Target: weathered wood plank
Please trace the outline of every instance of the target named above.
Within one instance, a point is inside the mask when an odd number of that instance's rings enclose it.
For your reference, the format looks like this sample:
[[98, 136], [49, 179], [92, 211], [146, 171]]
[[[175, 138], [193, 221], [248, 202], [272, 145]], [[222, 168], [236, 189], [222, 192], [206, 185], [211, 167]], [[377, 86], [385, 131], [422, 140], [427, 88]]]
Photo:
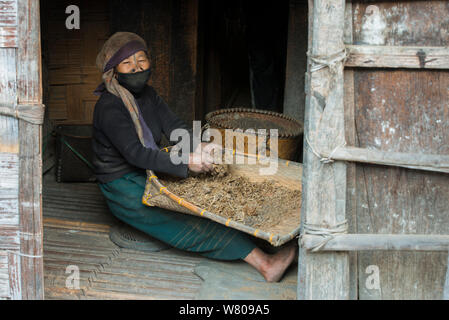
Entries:
[[449, 300], [449, 253], [448, 251], [448, 256], [447, 269], [445, 279], [445, 281], [443, 293], [443, 299], [445, 300]]
[[[423, 251], [449, 251], [449, 235], [429, 235], [415, 234], [411, 235], [401, 234], [397, 235], [387, 234], [347, 234], [343, 235], [337, 235], [323, 246], [319, 251], [368, 251], [372, 250]], [[323, 236], [305, 235], [301, 240], [305, 248], [310, 250], [323, 241]]]
[[[344, 50], [344, 28], [345, 0], [332, 1], [316, 0], [309, 3], [309, 10], [314, 10], [311, 25], [312, 42], [310, 47], [305, 122], [305, 135], [314, 145], [318, 145], [320, 150], [324, 149], [333, 150], [336, 146], [341, 144], [345, 137], [344, 125], [343, 70], [343, 61], [339, 61], [331, 68], [324, 67], [314, 72], [310, 71], [315, 65], [313, 57], [321, 57], [321, 59], [338, 54]], [[324, 165], [308, 146], [304, 151], [303, 190], [303, 200], [301, 228], [303, 234], [306, 225], [312, 224], [326, 227], [332, 227], [346, 219], [346, 163], [338, 162]], [[298, 299], [349, 299], [349, 259], [347, 253], [325, 253], [313, 254], [301, 247], [299, 261]]]
[[[16, 250], [20, 248], [20, 240], [18, 234], [18, 225], [19, 221], [18, 206], [18, 154], [19, 150], [18, 137], [18, 120], [9, 116], [0, 115], [0, 245], [1, 249]], [[0, 105], [12, 111], [15, 109], [17, 102], [16, 87], [17, 89], [16, 76], [16, 55], [17, 37], [17, 0], [7, 0], [0, 3]], [[0, 298], [11, 298], [11, 285], [9, 268], [15, 268], [10, 264], [15, 262], [8, 258], [7, 252], [2, 250], [0, 253]]]
[[98, 232], [102, 232], [106, 233], [109, 232], [110, 226], [102, 224], [85, 222], [81, 221], [70, 221], [59, 219], [49, 217], [45, 217], [43, 221], [46, 227], [55, 227], [73, 230], [94, 231]]
[[346, 161], [354, 161], [359, 162], [402, 167], [423, 170], [449, 173], [449, 155], [428, 154], [414, 153], [397, 152], [376, 150], [364, 148], [350, 147], [340, 147], [330, 152], [324, 152], [319, 154], [325, 158], [330, 157], [335, 160]]
[[5, 225], [16, 226], [19, 224], [18, 201], [18, 180], [19, 176], [18, 171], [18, 167], [19, 163], [17, 154], [13, 153], [0, 153], [0, 225]]
[[0, 48], [12, 48], [17, 47], [18, 43], [17, 38], [17, 4], [17, 0], [3, 0], [0, 4]]
[[193, 0], [184, 2], [173, 1], [171, 13], [172, 25], [171, 31], [170, 66], [170, 98], [168, 103], [174, 112], [189, 125], [198, 117], [195, 113], [198, 100], [197, 94], [198, 74], [198, 0]]
[[7, 299], [11, 297], [10, 291], [9, 276], [8, 266], [9, 264], [7, 251], [1, 250], [0, 251], [0, 299]]
[[[17, 103], [16, 92], [17, 88], [16, 77], [16, 49], [10, 48], [0, 48], [0, 105], [4, 107], [8, 107], [13, 111]], [[0, 152], [18, 153], [18, 120], [12, 117], [0, 115]]]
[[[354, 72], [350, 69], [344, 70], [344, 86], [345, 138], [346, 142], [350, 145], [357, 145], [357, 140], [355, 128], [355, 114], [354, 91]], [[346, 215], [348, 222], [348, 233], [356, 233], [357, 231], [356, 190], [356, 163], [347, 162], [347, 178], [346, 207]], [[358, 252], [349, 252], [349, 267], [350, 289], [349, 298], [352, 300], [358, 300], [358, 265], [357, 261], [358, 257]], [[345, 18], [344, 41], [345, 44], [352, 44], [353, 40], [352, 19], [352, 0], [346, 0], [345, 11]]]
[[307, 2], [295, 0], [290, 0], [289, 5], [289, 15], [288, 30], [286, 72], [283, 113], [293, 117], [302, 122], [304, 121], [305, 101], [305, 94], [304, 90], [305, 84], [305, 73], [307, 66], [307, 60], [306, 56], [307, 46], [307, 35], [304, 31], [307, 27]]
[[8, 253], [8, 257], [9, 265], [8, 263], [9, 281], [9, 286], [11, 298], [13, 300], [21, 300], [22, 298], [21, 281], [21, 277], [20, 279], [21, 273], [20, 256], [18, 255], [18, 251], [10, 251]]
[[16, 26], [17, 24], [17, 0], [2, 0], [0, 4], [0, 26]]
[[401, 46], [437, 46], [448, 47], [447, 40], [449, 33], [445, 32], [449, 19], [449, 9], [446, 1], [373, 1], [353, 0], [354, 16], [353, 15], [354, 30], [354, 44], [361, 45], [367, 44], [372, 45]]
[[[171, 61], [170, 57], [172, 44], [172, 21], [171, 13], [173, 1], [157, 0], [142, 2], [142, 11], [141, 26], [144, 30], [139, 30], [140, 34], [144, 35], [146, 41], [149, 48], [152, 61], [153, 72], [150, 80], [151, 84], [162, 98], [168, 103], [170, 100], [171, 90], [170, 83]], [[126, 4], [128, 11], [134, 11], [135, 4], [128, 1], [122, 1], [122, 6]], [[113, 10], [118, 16], [122, 16], [121, 20], [124, 22], [125, 18], [122, 12]], [[117, 26], [117, 31], [127, 26]], [[119, 17], [111, 17], [113, 19]]]
[[[445, 70], [411, 69], [363, 69], [354, 69], [355, 78], [356, 124], [359, 143], [357, 147], [380, 150], [386, 152], [398, 152], [449, 155], [449, 127], [447, 102], [449, 98], [449, 72]], [[400, 234], [447, 234], [449, 229], [449, 191], [448, 174], [366, 164], [357, 164], [357, 227], [359, 233]], [[449, 33], [441, 31], [441, 26], [449, 24], [449, 8], [446, 1], [353, 2], [354, 44], [397, 46], [449, 47]], [[359, 253], [359, 299], [442, 299], [447, 252], [402, 252], [371, 251]], [[371, 265], [380, 271], [380, 287], [376, 290], [365, 285]]]
[[[19, 205], [21, 233], [29, 236], [21, 238], [21, 253], [35, 257], [21, 256], [21, 294], [23, 299], [43, 299], [44, 295], [43, 283], [42, 232], [42, 168], [41, 157], [42, 127], [20, 120], [19, 125], [20, 152], [19, 157]], [[19, 104], [42, 105], [41, 60], [40, 33], [40, 18], [39, 1], [27, 0], [18, 0], [18, 20], [19, 36], [18, 59], [22, 62], [17, 67], [17, 77], [18, 81], [17, 98]]]
[[449, 47], [422, 47], [400, 46], [378, 46], [356, 45], [346, 45], [348, 57], [345, 63], [345, 67], [362, 67], [385, 68], [405, 68], [428, 69], [449, 69]]
[[1, 250], [6, 249], [18, 250], [20, 247], [20, 232], [18, 227], [16, 226], [1, 225], [0, 228], [0, 248]]
[[0, 48], [13, 48], [17, 47], [18, 44], [17, 39], [17, 26], [11, 27], [0, 26]]

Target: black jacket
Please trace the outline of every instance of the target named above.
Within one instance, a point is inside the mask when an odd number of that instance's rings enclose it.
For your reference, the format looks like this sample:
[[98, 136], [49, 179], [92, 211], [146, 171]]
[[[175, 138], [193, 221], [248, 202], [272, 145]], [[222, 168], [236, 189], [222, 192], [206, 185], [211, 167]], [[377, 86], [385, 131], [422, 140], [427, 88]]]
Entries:
[[[119, 97], [105, 91], [95, 105], [93, 120], [93, 137], [92, 142], [94, 171], [98, 181], [104, 183], [117, 179], [131, 171], [148, 169], [181, 177], [188, 177], [188, 165], [183, 163], [174, 165], [170, 159], [169, 153], [144, 147], [139, 140], [134, 124], [128, 111]], [[135, 96], [147, 125], [152, 133], [158, 147], [163, 133], [169, 141], [170, 134], [174, 129], [181, 128], [189, 130], [191, 148], [196, 147], [193, 143], [192, 130], [170, 110], [167, 105], [151, 86], [147, 86], [141, 94]]]

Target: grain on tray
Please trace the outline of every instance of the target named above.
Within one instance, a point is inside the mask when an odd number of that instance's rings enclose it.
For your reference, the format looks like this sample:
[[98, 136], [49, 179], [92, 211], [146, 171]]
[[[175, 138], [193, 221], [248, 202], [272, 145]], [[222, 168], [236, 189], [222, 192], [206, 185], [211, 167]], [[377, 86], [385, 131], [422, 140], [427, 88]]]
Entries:
[[160, 182], [170, 190], [170, 191], [194, 204], [211, 212], [229, 219], [240, 222], [248, 226], [255, 228], [263, 229], [278, 225], [283, 216], [300, 209], [301, 203], [301, 194], [300, 190], [294, 190], [284, 187], [278, 185], [268, 179], [262, 182], [251, 182], [248, 178], [232, 174], [229, 170], [228, 165], [215, 165], [213, 173], [204, 173], [184, 179], [175, 178], [170, 176], [160, 177]]

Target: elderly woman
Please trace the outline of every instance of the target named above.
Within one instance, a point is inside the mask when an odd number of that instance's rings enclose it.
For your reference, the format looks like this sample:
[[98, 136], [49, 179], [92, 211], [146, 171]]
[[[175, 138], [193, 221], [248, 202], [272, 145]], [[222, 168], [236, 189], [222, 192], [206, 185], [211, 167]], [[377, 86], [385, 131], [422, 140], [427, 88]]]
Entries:
[[295, 246], [289, 246], [272, 255], [266, 254], [254, 244], [251, 238], [244, 233], [209, 220], [156, 207], [145, 206], [141, 201], [146, 182], [146, 169], [185, 178], [189, 175], [189, 171], [198, 173], [210, 171], [213, 165], [200, 155], [201, 163], [192, 162], [193, 153], [189, 154], [189, 163], [173, 164], [168, 153], [159, 150], [159, 144], [163, 134], [169, 139], [171, 132], [178, 128], [189, 129], [187, 125], [176, 116], [151, 86], [146, 85], [151, 73], [151, 64], [145, 40], [133, 33], [119, 32], [107, 40], [97, 58], [97, 65], [103, 73], [103, 82], [94, 93], [101, 96], [95, 106], [93, 124], [93, 144], [95, 173], [101, 190], [113, 215], [124, 222], [159, 240], [179, 249], [200, 254], [206, 257], [221, 260], [235, 260], [242, 259], [254, 267], [270, 282], [279, 281], [286, 269], [295, 257]]

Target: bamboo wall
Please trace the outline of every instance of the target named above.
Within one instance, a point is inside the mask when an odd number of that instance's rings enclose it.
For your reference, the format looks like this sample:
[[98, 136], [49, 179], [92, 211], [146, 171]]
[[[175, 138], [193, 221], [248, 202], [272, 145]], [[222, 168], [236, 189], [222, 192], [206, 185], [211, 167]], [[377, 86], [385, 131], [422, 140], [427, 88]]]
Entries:
[[[48, 98], [46, 102], [50, 119], [60, 123], [91, 123], [95, 104], [98, 98], [92, 93], [101, 80], [101, 73], [95, 66], [96, 56], [109, 35], [109, 13], [108, 0], [91, 1], [79, 0], [77, 1], [42, 1], [42, 17], [44, 62], [47, 69], [46, 90], [48, 90]], [[81, 24], [79, 30], [73, 29], [69, 30], [65, 27], [66, 17], [65, 10], [68, 5], [77, 5], [80, 9]]]

